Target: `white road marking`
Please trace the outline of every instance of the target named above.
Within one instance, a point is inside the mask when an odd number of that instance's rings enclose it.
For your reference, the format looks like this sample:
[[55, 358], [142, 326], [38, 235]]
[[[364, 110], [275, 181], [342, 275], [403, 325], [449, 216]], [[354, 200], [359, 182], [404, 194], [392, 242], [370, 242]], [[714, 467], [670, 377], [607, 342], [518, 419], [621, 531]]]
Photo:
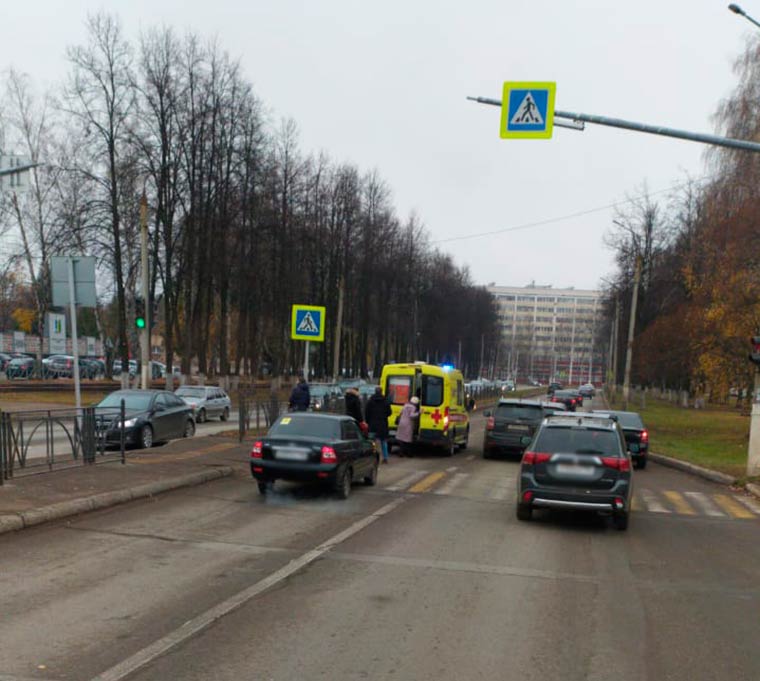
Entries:
[[475, 459], [475, 455], [468, 455], [466, 458], [467, 461], [471, 461]]
[[447, 467], [447, 472], [453, 472], [457, 470], [458, 470], [458, 466], [453, 466], [448, 468]]
[[684, 495], [691, 501], [706, 515], [710, 516], [725, 517], [726, 514], [722, 512], [706, 494], [698, 492], [684, 492]]
[[393, 485], [385, 487], [386, 490], [391, 491], [400, 491], [410, 486], [428, 474], [428, 470], [423, 470], [421, 471], [417, 471], [403, 478]]
[[647, 511], [658, 513], [671, 513], [671, 511], [663, 506], [651, 490], [643, 489], [639, 492], [644, 506]]
[[746, 507], [751, 511], [757, 515], [760, 515], [760, 504], [755, 500], [749, 497], [739, 494], [734, 497], [736, 501], [737, 501]]
[[132, 674], [211, 625], [218, 620], [239, 608], [258, 595], [295, 573], [347, 539], [351, 537], [407, 501], [409, 497], [400, 497], [385, 505], [375, 512], [359, 520], [313, 549], [294, 559], [273, 573], [187, 622], [178, 628], [92, 679], [92, 681], [119, 681]]
[[470, 474], [464, 473], [458, 473], [453, 476], [440, 488], [434, 491], [434, 494], [443, 495], [451, 494], [452, 491], [470, 477]]
[[488, 498], [494, 500], [503, 501], [515, 487], [517, 481], [514, 479], [506, 479], [502, 482], [494, 487], [489, 493]]

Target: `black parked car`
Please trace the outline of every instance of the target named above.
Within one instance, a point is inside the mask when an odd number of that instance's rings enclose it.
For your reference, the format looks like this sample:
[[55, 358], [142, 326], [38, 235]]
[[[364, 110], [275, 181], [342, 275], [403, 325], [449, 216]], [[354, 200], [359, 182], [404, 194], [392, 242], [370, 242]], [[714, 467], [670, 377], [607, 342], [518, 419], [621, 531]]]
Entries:
[[546, 417], [529, 448], [523, 455], [518, 486], [517, 517], [521, 520], [530, 520], [533, 509], [542, 508], [595, 511], [612, 517], [617, 530], [627, 529], [632, 489], [631, 461], [619, 423], [615, 418], [600, 414], [565, 414]]
[[579, 406], [579, 401], [582, 406], [582, 400], [580, 400], [575, 392], [570, 390], [555, 390], [550, 401], [562, 404], [565, 406], [568, 411], [576, 411], [577, 406]]
[[488, 458], [494, 454], [502, 452], [522, 454], [545, 415], [544, 409], [541, 402], [528, 400], [506, 399], [501, 399], [498, 403], [494, 412], [487, 411], [484, 415], [487, 419], [483, 447], [483, 458]]
[[646, 468], [648, 458], [649, 438], [648, 432], [639, 414], [634, 412], [618, 411], [596, 411], [592, 413], [607, 414], [616, 417], [623, 431], [627, 447], [631, 455], [635, 468], [640, 469]]
[[10, 354], [4, 353], [0, 353], [0, 371], [5, 371], [6, 368], [9, 362], [11, 361], [12, 357]]
[[550, 382], [547, 388], [547, 395], [553, 395], [556, 390], [561, 390], [563, 387], [561, 383], [557, 382]]
[[372, 442], [364, 436], [354, 420], [350, 417], [320, 413], [306, 413], [300, 412], [283, 415], [274, 423], [265, 437], [254, 443], [251, 453], [251, 472], [258, 485], [259, 493], [266, 494], [276, 479], [320, 482], [332, 486], [342, 499], [349, 497], [352, 481], [362, 480], [369, 486], [375, 485], [377, 480], [379, 457]]
[[191, 407], [171, 392], [159, 390], [119, 390], [111, 393], [96, 405], [97, 430], [99, 437], [104, 438], [107, 444], [118, 444], [120, 440], [120, 405], [122, 398], [125, 403], [125, 416], [124, 427], [126, 444], [147, 448], [152, 447], [154, 443], [182, 437], [191, 437], [196, 431]]

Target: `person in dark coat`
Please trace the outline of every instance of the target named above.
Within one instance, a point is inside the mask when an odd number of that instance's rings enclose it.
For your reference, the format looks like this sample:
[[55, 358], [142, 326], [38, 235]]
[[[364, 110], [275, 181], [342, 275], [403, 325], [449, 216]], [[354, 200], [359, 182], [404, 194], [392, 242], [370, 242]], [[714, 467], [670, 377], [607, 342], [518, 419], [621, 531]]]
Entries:
[[383, 463], [388, 463], [388, 418], [392, 412], [391, 407], [387, 400], [383, 395], [381, 386], [377, 386], [374, 393], [367, 402], [365, 410], [366, 421], [367, 421], [371, 438], [375, 439], [379, 444], [382, 453]]
[[345, 404], [346, 414], [354, 419], [358, 426], [364, 421], [361, 402], [358, 390], [352, 388], [346, 389], [345, 400]]
[[294, 411], [306, 411], [310, 405], [310, 393], [308, 383], [303, 375], [299, 375], [298, 382], [294, 387], [291, 393], [289, 401], [289, 408]]

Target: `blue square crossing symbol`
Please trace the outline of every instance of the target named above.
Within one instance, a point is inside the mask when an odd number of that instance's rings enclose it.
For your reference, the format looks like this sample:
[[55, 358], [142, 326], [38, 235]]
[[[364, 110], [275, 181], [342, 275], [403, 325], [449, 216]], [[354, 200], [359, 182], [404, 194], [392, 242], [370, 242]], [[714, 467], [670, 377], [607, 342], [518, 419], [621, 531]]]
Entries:
[[292, 311], [291, 328], [291, 338], [297, 340], [306, 340], [323, 341], [324, 337], [325, 307], [306, 305], [293, 305]]
[[502, 100], [501, 128], [500, 133], [502, 138], [516, 137], [521, 138], [548, 138], [552, 136], [554, 108], [555, 82], [505, 82]]

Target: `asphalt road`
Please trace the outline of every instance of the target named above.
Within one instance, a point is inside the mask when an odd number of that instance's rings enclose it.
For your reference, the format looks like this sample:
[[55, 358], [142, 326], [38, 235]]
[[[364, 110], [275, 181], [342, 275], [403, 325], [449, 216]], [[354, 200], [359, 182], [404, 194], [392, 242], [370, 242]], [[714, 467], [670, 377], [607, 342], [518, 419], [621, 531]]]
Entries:
[[621, 533], [597, 517], [546, 513], [525, 524], [514, 515], [516, 461], [480, 459], [480, 417], [469, 450], [450, 458], [424, 456], [383, 466], [377, 488], [356, 485], [345, 503], [315, 488], [278, 482], [275, 494], [261, 499], [241, 464], [240, 476], [48, 526], [0, 538], [0, 679], [275, 680], [317, 679], [554, 680], [760, 680], [760, 507], [727, 489], [657, 465], [635, 473], [635, 509], [628, 532]]

